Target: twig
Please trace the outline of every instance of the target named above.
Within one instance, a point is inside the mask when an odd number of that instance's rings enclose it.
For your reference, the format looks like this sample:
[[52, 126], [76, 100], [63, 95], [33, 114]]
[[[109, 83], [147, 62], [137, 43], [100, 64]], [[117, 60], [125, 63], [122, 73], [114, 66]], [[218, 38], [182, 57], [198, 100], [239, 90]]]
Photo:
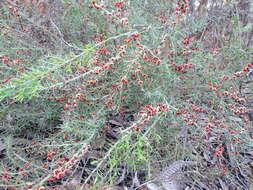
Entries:
[[77, 49], [77, 50], [82, 52], [83, 50], [81, 48], [77, 47], [75, 47], [69, 43], [64, 40], [64, 36], [57, 25], [51, 20], [53, 19], [50, 19], [50, 21], [54, 27], [55, 27], [58, 32], [60, 36], [62, 41], [67, 45], [72, 48]]
[[[71, 159], [67, 162], [65, 166], [66, 166], [70, 165], [73, 161], [73, 159], [79, 158], [88, 151], [88, 145], [86, 144], [84, 144], [80, 150], [75, 154], [73, 155], [72, 159]], [[51, 173], [45, 177], [39, 182], [31, 188], [28, 190], [33, 190], [34, 188], [41, 187], [47, 180], [53, 176], [53, 174]]]

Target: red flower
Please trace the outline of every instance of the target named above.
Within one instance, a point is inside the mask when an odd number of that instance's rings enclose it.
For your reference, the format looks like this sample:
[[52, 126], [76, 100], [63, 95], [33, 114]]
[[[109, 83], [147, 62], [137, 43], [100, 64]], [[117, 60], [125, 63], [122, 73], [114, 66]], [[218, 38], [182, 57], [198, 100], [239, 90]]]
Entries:
[[165, 112], [169, 110], [169, 107], [166, 105], [162, 104], [158, 104], [158, 108], [160, 112]]
[[66, 111], [71, 109], [70, 108], [68, 105], [67, 105], [65, 105], [63, 109]]
[[148, 113], [153, 116], [156, 115], [157, 111], [157, 109], [151, 105], [147, 105], [143, 107], [146, 109], [147, 109]]
[[225, 76], [223, 76], [221, 80], [222, 81], [230, 80], [229, 79], [229, 77]]
[[131, 39], [125, 39], [124, 41], [125, 43], [129, 43], [133, 40]]
[[218, 157], [222, 156], [222, 155], [224, 151], [224, 147], [222, 146], [221, 146], [217, 148], [216, 149], [214, 154]]
[[48, 182], [52, 182], [56, 179], [53, 177], [51, 177], [47, 179]]
[[119, 2], [115, 2], [114, 5], [114, 6], [118, 8], [122, 6], [123, 6], [124, 2], [122, 1], [117, 1]]
[[76, 105], [78, 103], [76, 102], [68, 102], [65, 104], [70, 105]]
[[113, 101], [111, 100], [109, 100], [106, 104], [107, 107], [112, 107], [113, 105]]
[[64, 175], [64, 174], [60, 168], [56, 169], [53, 171], [53, 177], [56, 177], [54, 178], [59, 179], [63, 177]]
[[56, 155], [56, 152], [52, 151], [53, 152], [48, 152], [48, 156], [51, 157]]
[[8, 65], [9, 63], [9, 58], [7, 56], [4, 56], [0, 57], [2, 61], [2, 63]]
[[66, 97], [59, 97], [54, 99], [57, 101], [65, 101], [66, 99]]
[[128, 23], [128, 18], [123, 18], [122, 17], [121, 22], [123, 25], [127, 25]]
[[138, 131], [140, 130], [140, 127], [136, 125], [134, 125], [131, 127]]
[[99, 49], [98, 52], [99, 54], [104, 55], [108, 55], [109, 53], [108, 49], [105, 47], [103, 47]]
[[187, 11], [187, 9], [186, 8], [182, 8], [181, 11], [182, 13], [186, 13]]
[[110, 127], [109, 125], [105, 125], [104, 128], [105, 131], [107, 131], [111, 128]]
[[131, 37], [134, 39], [138, 38], [142, 35], [140, 33], [136, 32], [135, 32], [131, 34]]
[[110, 86], [114, 89], [117, 89], [118, 87], [118, 85], [117, 84], [113, 84]]
[[183, 39], [183, 43], [185, 46], [189, 45], [190, 41], [189, 39], [185, 39], [184, 41]]
[[127, 77], [122, 77], [121, 80], [121, 82], [125, 84], [129, 83], [129, 81], [125, 78]]
[[0, 176], [0, 178], [7, 179], [8, 180], [12, 178], [10, 174], [6, 173], [2, 173]]
[[90, 80], [86, 82], [91, 85], [94, 85], [98, 82], [95, 80]]
[[142, 47], [139, 41], [138, 43], [137, 41], [136, 46], [138, 48]]
[[242, 72], [246, 72], [250, 69], [247, 67], [245, 68], [243, 68]]

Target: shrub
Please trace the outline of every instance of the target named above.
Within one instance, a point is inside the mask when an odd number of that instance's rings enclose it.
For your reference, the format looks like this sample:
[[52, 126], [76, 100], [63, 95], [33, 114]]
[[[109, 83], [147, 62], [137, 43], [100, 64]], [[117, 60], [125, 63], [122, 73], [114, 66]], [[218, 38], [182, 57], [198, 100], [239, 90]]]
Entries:
[[208, 188], [214, 189], [226, 184], [230, 189], [239, 186], [245, 189], [249, 188], [252, 175], [250, 171], [252, 140], [251, 120], [252, 108], [249, 93], [252, 68], [251, 62], [252, 35], [251, 18], [246, 1], [224, 3], [207, 1], [196, 4], [189, 1], [113, 1], [19, 1], [15, 4], [11, 0], [1, 4], [1, 75], [0, 96], [1, 110], [0, 114], [2, 139], [1, 182], [2, 187], [17, 189], [50, 189], [77, 188], [97, 188], [108, 185], [140, 187], [144, 183], [154, 178], [167, 165], [179, 160], [196, 161], [197, 165], [188, 167], [196, 172], [192, 175], [184, 174], [188, 180], [182, 180], [184, 187], [194, 187], [205, 183]]

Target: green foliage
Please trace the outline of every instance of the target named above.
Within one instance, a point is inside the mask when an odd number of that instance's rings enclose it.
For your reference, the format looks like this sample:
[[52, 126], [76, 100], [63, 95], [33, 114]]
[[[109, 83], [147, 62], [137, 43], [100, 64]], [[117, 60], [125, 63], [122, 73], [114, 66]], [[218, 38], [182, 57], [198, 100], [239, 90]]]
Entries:
[[[130, 187], [137, 176], [142, 184], [155, 177], [164, 167], [177, 160], [191, 160], [199, 162], [195, 168], [201, 175], [191, 175], [188, 186], [194, 187], [200, 180], [207, 184], [209, 189], [217, 189], [216, 182], [222, 175], [227, 182], [243, 188], [247, 189], [253, 176], [248, 172], [242, 180], [245, 185], [241, 185], [234, 171], [251, 171], [247, 159], [251, 159], [248, 155], [252, 148], [250, 111], [252, 98], [247, 96], [252, 90], [250, 73], [253, 66], [247, 65], [252, 59], [252, 41], [251, 36], [252, 24], [242, 16], [247, 10], [232, 5], [232, 1], [226, 5], [214, 4], [210, 6], [203, 1], [198, 5], [193, 5], [184, 1], [158, 1], [154, 0], [126, 1], [84, 1], [80, 2], [72, 1], [54, 1], [55, 5], [46, 5], [51, 12], [44, 13], [34, 2], [29, 6], [21, 4], [15, 9], [4, 3], [0, 3], [0, 128], [4, 148], [0, 147], [0, 153], [4, 155], [0, 165], [0, 186], [17, 188], [21, 186], [26, 189], [44, 186], [50, 189], [56, 184], [60, 184], [59, 189], [63, 188], [63, 184], [70, 181], [70, 171], [81, 171], [81, 189], [87, 186], [91, 189], [97, 189], [102, 186], [120, 184]], [[89, 151], [80, 156], [72, 156], [81, 151], [82, 144], [89, 144]], [[26, 175], [19, 174], [26, 169]], [[59, 177], [59, 169], [64, 175]], [[71, 167], [66, 169], [70, 162]]]

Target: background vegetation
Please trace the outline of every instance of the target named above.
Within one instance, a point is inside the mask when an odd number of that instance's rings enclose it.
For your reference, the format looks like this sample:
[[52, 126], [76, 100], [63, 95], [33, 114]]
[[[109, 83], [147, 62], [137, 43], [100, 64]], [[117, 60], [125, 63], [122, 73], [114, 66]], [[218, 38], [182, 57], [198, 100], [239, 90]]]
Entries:
[[253, 70], [252, 58], [253, 26], [252, 2], [248, 0], [140, 0], [136, 1], [126, 0], [119, 1], [111, 0], [81, 0], [8, 0], [0, 2], [0, 185], [0, 189], [12, 190], [79, 189], [145, 189], [150, 190], [163, 189], [167, 190], [180, 189], [253, 189], [253, 132], [252, 128], [253, 112], [252, 80]]

